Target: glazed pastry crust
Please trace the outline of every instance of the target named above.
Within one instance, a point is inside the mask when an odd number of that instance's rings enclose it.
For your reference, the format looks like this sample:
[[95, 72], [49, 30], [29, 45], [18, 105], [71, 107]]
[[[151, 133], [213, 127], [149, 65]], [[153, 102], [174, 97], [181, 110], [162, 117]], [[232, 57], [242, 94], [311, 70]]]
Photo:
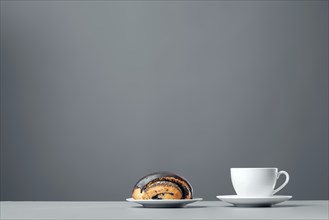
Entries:
[[[137, 200], [158, 199], [192, 199], [192, 188], [190, 184], [186, 180], [181, 177], [177, 176], [166, 176], [162, 177], [156, 178], [148, 182], [144, 185], [136, 184], [134, 188], [132, 193], [132, 197]], [[139, 181], [143, 181], [149, 177], [148, 175]]]

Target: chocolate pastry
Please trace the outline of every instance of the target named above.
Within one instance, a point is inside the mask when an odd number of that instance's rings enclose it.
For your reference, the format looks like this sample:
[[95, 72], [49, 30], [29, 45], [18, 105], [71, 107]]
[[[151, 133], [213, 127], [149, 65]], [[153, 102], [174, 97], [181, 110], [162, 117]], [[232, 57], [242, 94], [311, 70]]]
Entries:
[[186, 179], [173, 173], [167, 172], [157, 172], [148, 175], [140, 179], [135, 185], [133, 189], [132, 196], [135, 200], [161, 199], [192, 199], [193, 190], [192, 187]]

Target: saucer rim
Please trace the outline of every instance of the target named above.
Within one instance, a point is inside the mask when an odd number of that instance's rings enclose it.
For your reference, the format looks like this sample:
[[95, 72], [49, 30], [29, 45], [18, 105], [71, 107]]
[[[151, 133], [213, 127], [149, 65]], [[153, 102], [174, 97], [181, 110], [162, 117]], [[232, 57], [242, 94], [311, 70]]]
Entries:
[[192, 202], [201, 201], [204, 199], [200, 197], [196, 197], [198, 198], [186, 199], [173, 199], [157, 200], [152, 199], [144, 200], [136, 200], [132, 198], [126, 198], [126, 201], [131, 202], [135, 202], [139, 203], [137, 202], [146, 203], [152, 203], [150, 202], [155, 203], [183, 203]]
[[240, 195], [218, 195], [215, 197], [219, 199], [221, 198], [238, 199], [281, 199], [285, 198], [290, 199], [294, 196], [290, 195], [277, 195], [258, 197], [238, 196]]

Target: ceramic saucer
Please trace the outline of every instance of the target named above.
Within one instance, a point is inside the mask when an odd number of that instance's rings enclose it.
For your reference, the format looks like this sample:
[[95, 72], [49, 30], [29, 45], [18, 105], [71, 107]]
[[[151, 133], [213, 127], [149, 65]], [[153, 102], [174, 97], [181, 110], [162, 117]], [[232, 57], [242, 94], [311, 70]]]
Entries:
[[143, 207], [148, 208], [179, 208], [183, 207], [188, 204], [199, 201], [201, 201], [204, 199], [200, 198], [187, 199], [175, 200], [136, 200], [132, 198], [127, 198], [126, 201], [131, 202], [137, 203], [143, 205]]
[[218, 195], [220, 196], [215, 196], [219, 199], [228, 203], [241, 207], [266, 207], [286, 201], [292, 198], [292, 196], [282, 195], [275, 195], [267, 197], [247, 197], [235, 195]]

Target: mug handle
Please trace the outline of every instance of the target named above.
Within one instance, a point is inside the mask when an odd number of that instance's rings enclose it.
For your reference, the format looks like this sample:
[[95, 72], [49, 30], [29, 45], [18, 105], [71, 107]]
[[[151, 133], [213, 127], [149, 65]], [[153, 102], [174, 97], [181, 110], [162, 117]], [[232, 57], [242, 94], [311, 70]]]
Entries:
[[279, 191], [286, 186], [289, 181], [290, 177], [289, 179], [289, 174], [285, 171], [280, 171], [279, 173], [278, 171], [277, 178], [278, 180], [281, 174], [284, 174], [286, 177], [286, 179], [284, 183], [276, 189], [273, 191], [273, 194], [277, 193]]

